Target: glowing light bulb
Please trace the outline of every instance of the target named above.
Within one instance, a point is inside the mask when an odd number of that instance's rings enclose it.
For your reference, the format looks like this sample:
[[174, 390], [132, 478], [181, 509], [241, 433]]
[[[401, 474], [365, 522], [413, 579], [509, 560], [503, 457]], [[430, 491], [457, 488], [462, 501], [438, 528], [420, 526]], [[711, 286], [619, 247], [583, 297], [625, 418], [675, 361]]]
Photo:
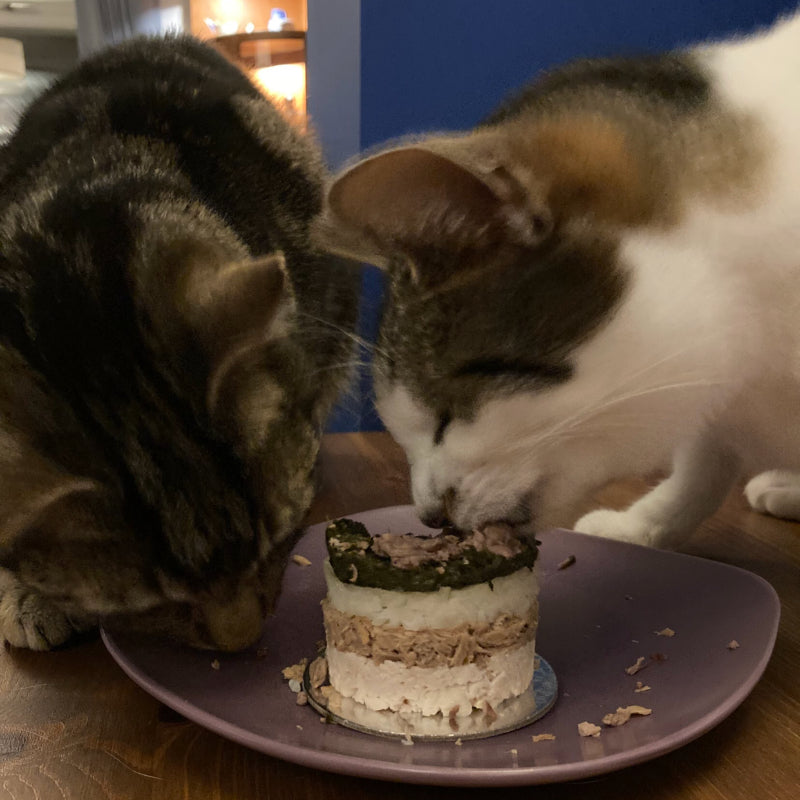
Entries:
[[292, 63], [288, 64], [276, 65], [255, 70], [254, 77], [267, 94], [278, 100], [293, 105], [296, 112], [303, 113], [305, 104], [305, 65], [301, 63]]

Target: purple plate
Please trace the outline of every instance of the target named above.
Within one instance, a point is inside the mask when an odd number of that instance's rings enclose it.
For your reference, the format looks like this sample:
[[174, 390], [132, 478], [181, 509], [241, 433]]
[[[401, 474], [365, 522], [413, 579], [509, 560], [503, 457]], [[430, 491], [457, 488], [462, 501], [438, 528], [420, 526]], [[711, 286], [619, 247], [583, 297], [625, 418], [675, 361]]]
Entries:
[[[323, 634], [320, 602], [325, 592], [321, 566], [325, 555], [324, 524], [311, 527], [294, 551], [311, 559], [311, 566], [289, 565], [276, 614], [266, 624], [260, 648], [234, 655], [199, 652], [171, 644], [103, 632], [105, 645], [124, 671], [147, 692], [194, 722], [236, 742], [281, 759], [332, 772], [402, 782], [462, 786], [505, 786], [538, 784], [586, 778], [646, 761], [691, 742], [725, 718], [746, 698], [765, 669], [776, 638], [780, 609], [776, 593], [766, 581], [744, 570], [713, 561], [600, 539], [568, 531], [552, 531], [541, 536], [542, 576], [537, 650], [548, 660], [558, 678], [560, 696], [550, 713], [526, 728], [492, 738], [462, 742], [420, 742], [410, 746], [321, 722], [310, 706], [299, 707], [281, 674], [282, 668], [314, 653]], [[351, 515], [375, 532], [424, 531], [411, 506], [398, 506]], [[600, 723], [606, 713], [630, 704], [652, 708], [651, 716], [635, 717], [621, 727], [604, 727], [599, 739], [578, 736], [578, 722]], [[625, 671], [642, 656], [646, 667], [633, 676]], [[552, 733], [557, 739], [533, 743], [531, 736]], [[575, 564], [559, 571], [558, 566], [572, 554]], [[637, 681], [651, 689], [635, 693]], [[654, 632], [674, 629], [672, 638]]]

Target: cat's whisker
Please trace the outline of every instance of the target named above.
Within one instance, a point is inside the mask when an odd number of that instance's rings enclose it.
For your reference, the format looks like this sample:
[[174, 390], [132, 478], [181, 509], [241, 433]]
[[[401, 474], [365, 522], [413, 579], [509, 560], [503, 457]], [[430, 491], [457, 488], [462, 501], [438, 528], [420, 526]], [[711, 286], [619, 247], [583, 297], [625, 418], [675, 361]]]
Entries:
[[312, 314], [298, 310], [295, 315], [299, 318], [304, 318], [328, 327], [335, 330], [361, 347], [371, 352], [380, 353], [383, 357], [388, 357], [388, 354], [374, 342], [365, 338], [357, 333], [348, 330], [328, 320]]
[[308, 372], [309, 375], [313, 375], [320, 374], [325, 372], [334, 371], [345, 369], [360, 373], [365, 370], [369, 369], [372, 363], [365, 361], [345, 361], [347, 362], [329, 363], [314, 370]]
[[[581, 426], [581, 432], [586, 421], [604, 414], [610, 409], [621, 406], [628, 402], [658, 393], [696, 388], [706, 389], [723, 384], [719, 382], [703, 379], [691, 381], [679, 381], [666, 384], [655, 385], [635, 392], [630, 392], [611, 398], [599, 404], [588, 404], [571, 415], [534, 437], [521, 437], [520, 447], [527, 448], [544, 444], [556, 439], [561, 439], [575, 429]], [[653, 420], [653, 409], [648, 409], [647, 413], [642, 413], [648, 420]], [[631, 423], [632, 417], [626, 415], [626, 421], [620, 422], [620, 427]]]
[[[671, 363], [678, 362], [693, 352], [702, 354], [709, 344], [715, 341], [719, 341], [724, 343], [728, 341], [731, 333], [730, 328], [710, 333], [704, 337], [695, 338], [688, 344], [663, 355], [659, 358], [653, 359], [639, 369], [629, 374], [618, 387], [619, 388], [629, 383], [636, 381], [662, 367], [668, 367]], [[747, 318], [743, 315], [740, 320], [740, 328], [747, 328]]]

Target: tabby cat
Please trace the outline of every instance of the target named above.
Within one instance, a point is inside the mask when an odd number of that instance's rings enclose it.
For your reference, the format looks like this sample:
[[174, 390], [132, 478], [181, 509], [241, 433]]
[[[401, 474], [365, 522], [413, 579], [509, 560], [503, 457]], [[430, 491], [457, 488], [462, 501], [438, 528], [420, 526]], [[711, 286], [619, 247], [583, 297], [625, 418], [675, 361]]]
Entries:
[[287, 553], [312, 496], [315, 460], [324, 419], [345, 379], [357, 302], [357, 273], [347, 264], [311, 247], [309, 225], [322, 206], [324, 173], [320, 155], [309, 140], [294, 130], [238, 69], [210, 48], [188, 37], [134, 39], [87, 60], [45, 92], [24, 114], [13, 138], [0, 153], [0, 637], [14, 645], [46, 650], [100, 619], [110, 626], [168, 633], [194, 645], [238, 649], [256, 639], [278, 588]]
[[[795, 15], [751, 36], [656, 56], [580, 61], [543, 75], [472, 132], [430, 135], [384, 148], [350, 166], [332, 183], [316, 233], [329, 249], [379, 265], [388, 271], [388, 292], [376, 354], [376, 398], [381, 417], [409, 456], [417, 512], [433, 526], [449, 520], [464, 529], [503, 519], [526, 531], [573, 523], [578, 530], [653, 546], [676, 547], [721, 502], [737, 477], [757, 475], [745, 490], [754, 508], [800, 519], [800, 436], [800, 75], [800, 16]], [[625, 511], [596, 510], [575, 522], [590, 493], [614, 478], [672, 469], [669, 477]]]

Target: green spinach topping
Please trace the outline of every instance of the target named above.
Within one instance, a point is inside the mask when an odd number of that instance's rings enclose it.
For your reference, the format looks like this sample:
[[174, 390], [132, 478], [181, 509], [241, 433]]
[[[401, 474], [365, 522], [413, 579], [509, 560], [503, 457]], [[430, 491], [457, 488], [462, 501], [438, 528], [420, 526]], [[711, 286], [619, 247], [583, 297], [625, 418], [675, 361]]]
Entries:
[[457, 555], [446, 560], [431, 557], [414, 567], [400, 567], [393, 565], [389, 556], [373, 551], [374, 540], [362, 523], [345, 518], [332, 521], [325, 532], [329, 558], [333, 571], [340, 581], [360, 586], [399, 591], [431, 592], [443, 587], [459, 588], [492, 580], [512, 573], [524, 567], [532, 568], [538, 553], [537, 544], [534, 540], [520, 539], [521, 551], [510, 558], [488, 550], [466, 547]]

